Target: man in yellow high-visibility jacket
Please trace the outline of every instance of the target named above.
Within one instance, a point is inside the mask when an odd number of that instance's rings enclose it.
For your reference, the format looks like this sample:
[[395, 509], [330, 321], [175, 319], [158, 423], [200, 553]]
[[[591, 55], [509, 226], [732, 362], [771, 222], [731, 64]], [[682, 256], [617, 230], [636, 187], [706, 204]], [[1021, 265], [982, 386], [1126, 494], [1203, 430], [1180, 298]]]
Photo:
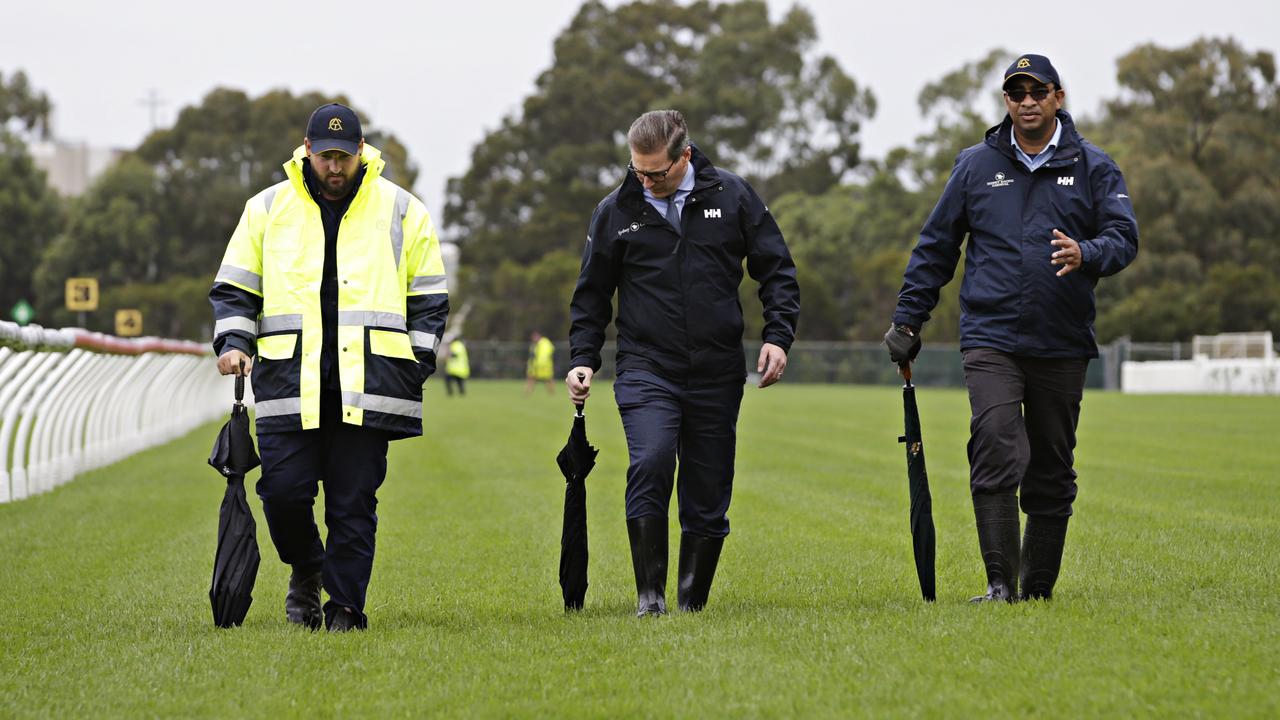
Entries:
[[526, 372], [527, 378], [525, 396], [530, 395], [537, 381], [545, 383], [549, 394], [554, 394], [554, 343], [537, 331], [533, 331], [530, 338], [529, 355]]
[[467, 349], [460, 336], [448, 345], [445, 363], [445, 379], [447, 395], [452, 396], [455, 384], [460, 397], [465, 395], [465, 381], [469, 378], [471, 373]]
[[[231, 238], [210, 295], [215, 317], [213, 346], [222, 374], [252, 373], [262, 476], [256, 487], [271, 536], [282, 561], [293, 567], [285, 604], [287, 620], [318, 630], [321, 623], [334, 632], [367, 627], [364, 605], [375, 548], [377, 489], [385, 478], [388, 440], [422, 434], [422, 384], [435, 369], [437, 346], [449, 311], [446, 281], [437, 235], [423, 203], [381, 175], [385, 164], [378, 150], [364, 143], [359, 119], [350, 108], [332, 103], [318, 108], [310, 118], [304, 143], [284, 166], [286, 179], [251, 197]], [[322, 545], [312, 509], [320, 480], [324, 480], [327, 545]], [[330, 600], [321, 606], [321, 586]]]

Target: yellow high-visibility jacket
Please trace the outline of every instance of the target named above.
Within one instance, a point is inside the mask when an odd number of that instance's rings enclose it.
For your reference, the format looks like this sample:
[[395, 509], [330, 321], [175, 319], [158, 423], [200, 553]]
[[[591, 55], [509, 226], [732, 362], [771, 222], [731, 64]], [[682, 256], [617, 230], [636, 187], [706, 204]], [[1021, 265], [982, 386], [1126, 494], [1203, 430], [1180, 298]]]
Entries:
[[[437, 235], [424, 203], [380, 175], [385, 165], [377, 149], [365, 143], [362, 158], [366, 173], [339, 227], [336, 262], [338, 286], [337, 351], [343, 422], [386, 430], [395, 438], [422, 434], [422, 384], [435, 368], [436, 353], [448, 313], [447, 283]], [[259, 433], [319, 428], [323, 332], [320, 295], [325, 249], [321, 210], [307, 190], [303, 175], [304, 147], [299, 147], [284, 167], [287, 179], [251, 197], [231, 238], [210, 294], [215, 316], [214, 349], [219, 356], [232, 346], [257, 357], [251, 376]]]
[[527, 377], [531, 377], [537, 380], [550, 380], [554, 373], [554, 366], [553, 362], [554, 348], [553, 342], [546, 337], [542, 337], [530, 347], [530, 354], [527, 366]]
[[446, 374], [453, 377], [464, 379], [468, 379], [471, 374], [467, 350], [464, 344], [461, 340], [454, 340], [449, 345], [449, 354], [446, 360]]

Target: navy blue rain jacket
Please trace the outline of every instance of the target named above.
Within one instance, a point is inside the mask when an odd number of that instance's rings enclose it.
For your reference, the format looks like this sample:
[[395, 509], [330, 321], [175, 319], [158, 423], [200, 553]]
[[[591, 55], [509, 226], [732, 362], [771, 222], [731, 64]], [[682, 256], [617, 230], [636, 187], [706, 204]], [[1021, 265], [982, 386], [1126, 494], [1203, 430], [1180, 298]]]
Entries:
[[790, 351], [799, 315], [799, 291], [795, 267], [778, 226], [760, 198], [741, 177], [715, 167], [695, 146], [691, 157], [696, 182], [682, 209], [682, 235], [644, 199], [642, 183], [630, 172], [616, 190], [602, 200], [593, 214], [578, 280], [571, 304], [571, 364], [599, 370], [606, 328], [612, 318], [612, 298], [617, 291], [617, 372], [640, 368], [677, 382], [700, 383], [741, 382], [747, 373], [743, 347], [744, 321], [738, 293], [745, 259], [748, 274], [759, 283], [765, 321], [762, 340]]
[[[942, 195], [923, 228], [906, 270], [892, 322], [920, 328], [929, 318], [942, 286], [952, 279], [965, 236], [969, 236], [961, 295], [961, 349], [984, 347], [1030, 357], [1057, 358], [1097, 357], [1094, 289], [1099, 278], [1117, 273], [1134, 260], [1138, 250], [1138, 227], [1122, 174], [1112, 159], [1078, 135], [1069, 113], [1058, 111], [1062, 132], [1054, 158], [1033, 173], [1015, 156], [1011, 143], [1012, 119], [988, 131], [984, 142], [961, 151]], [[1051, 264], [1053, 229], [1057, 229], [1081, 245], [1082, 266], [1063, 277], [1055, 276], [1062, 266]]]

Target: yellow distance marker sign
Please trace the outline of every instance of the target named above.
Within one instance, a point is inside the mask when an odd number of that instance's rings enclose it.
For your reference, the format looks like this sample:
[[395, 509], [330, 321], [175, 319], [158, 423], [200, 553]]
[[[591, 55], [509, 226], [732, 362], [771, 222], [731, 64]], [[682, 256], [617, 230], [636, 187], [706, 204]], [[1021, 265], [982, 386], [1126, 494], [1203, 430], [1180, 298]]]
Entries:
[[98, 309], [99, 293], [98, 282], [96, 278], [67, 278], [65, 286], [65, 295], [66, 309], [72, 311], [94, 311]]
[[115, 322], [116, 334], [123, 337], [135, 337], [141, 335], [143, 326], [141, 311], [136, 309], [117, 309], [115, 316]]

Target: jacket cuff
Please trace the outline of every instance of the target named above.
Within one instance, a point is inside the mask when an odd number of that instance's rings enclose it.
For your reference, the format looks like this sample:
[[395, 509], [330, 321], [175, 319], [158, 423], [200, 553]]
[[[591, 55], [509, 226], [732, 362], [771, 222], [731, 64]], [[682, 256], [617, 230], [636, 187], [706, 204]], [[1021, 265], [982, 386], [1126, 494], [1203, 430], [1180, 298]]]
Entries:
[[229, 350], [234, 349], [238, 350], [250, 357], [256, 356], [256, 349], [252, 347], [250, 342], [244, 338], [234, 333], [228, 333], [218, 338], [215, 342], [215, 353], [219, 358]]
[[895, 312], [890, 323], [894, 325], [906, 325], [916, 329], [918, 331], [922, 329], [924, 322], [921, 318], [902, 312]]
[[437, 370], [437, 353], [429, 351], [422, 351], [414, 353], [419, 361], [419, 366], [422, 382], [424, 382]]
[[598, 356], [596, 357], [578, 355], [573, 357], [570, 362], [570, 368], [586, 366], [591, 368], [593, 372], [598, 372], [602, 363]]
[[1093, 274], [1097, 274], [1098, 269], [1099, 251], [1093, 240], [1078, 243], [1081, 253], [1081, 270], [1085, 270]]
[[789, 354], [793, 339], [776, 333], [766, 333], [763, 339], [764, 343], [774, 344], [782, 349], [785, 353]]

